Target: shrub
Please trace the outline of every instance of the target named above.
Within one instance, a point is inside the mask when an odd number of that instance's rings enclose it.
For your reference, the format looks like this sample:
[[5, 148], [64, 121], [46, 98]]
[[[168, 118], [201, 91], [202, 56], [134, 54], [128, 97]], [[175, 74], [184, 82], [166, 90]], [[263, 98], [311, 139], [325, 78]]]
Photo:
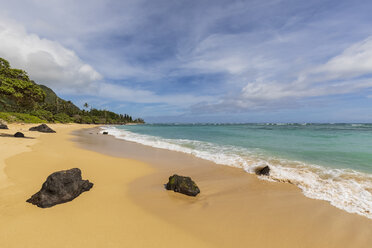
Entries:
[[54, 121], [56, 122], [63, 123], [67, 123], [72, 122], [71, 116], [70, 118], [67, 114], [63, 113], [59, 113], [57, 114], [56, 114], [52, 117], [54, 117]]
[[83, 118], [79, 115], [77, 114], [73, 116], [72, 119], [74, 123], [81, 123], [82, 119]]
[[47, 121], [50, 122], [54, 121], [53, 115], [50, 111], [39, 109], [40, 110], [33, 111], [32, 110], [31, 115], [37, 116], [39, 118]]
[[14, 122], [33, 123], [45, 123], [46, 121], [41, 119], [36, 116], [30, 115], [31, 114], [22, 113], [4, 112], [0, 112], [0, 119], [2, 119], [9, 123]]
[[79, 123], [92, 124], [93, 122], [93, 121], [91, 117], [86, 115], [83, 115], [81, 118], [81, 122]]

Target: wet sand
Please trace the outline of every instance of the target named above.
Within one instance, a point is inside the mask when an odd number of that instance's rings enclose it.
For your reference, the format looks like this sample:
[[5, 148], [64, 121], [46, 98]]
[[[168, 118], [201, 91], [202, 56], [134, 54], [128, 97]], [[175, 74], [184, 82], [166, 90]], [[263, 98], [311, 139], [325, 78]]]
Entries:
[[[331, 206], [328, 202], [306, 198], [296, 186], [286, 183], [280, 183], [264, 181], [239, 169], [216, 164], [187, 154], [144, 146], [140, 144], [116, 139], [112, 136], [96, 135], [90, 135], [88, 130], [79, 131], [76, 141], [84, 148], [112, 156], [129, 158], [141, 161], [151, 165], [156, 171], [152, 174], [135, 180], [130, 186], [130, 196], [136, 203], [144, 209], [212, 244], [216, 247], [245, 247], [249, 246], [258, 247], [370, 247], [372, 240], [372, 221], [366, 218], [355, 214], [351, 214]], [[169, 176], [175, 173], [190, 176], [196, 181], [200, 188], [202, 193], [195, 198], [192, 198], [171, 192], [165, 192], [163, 186]]]

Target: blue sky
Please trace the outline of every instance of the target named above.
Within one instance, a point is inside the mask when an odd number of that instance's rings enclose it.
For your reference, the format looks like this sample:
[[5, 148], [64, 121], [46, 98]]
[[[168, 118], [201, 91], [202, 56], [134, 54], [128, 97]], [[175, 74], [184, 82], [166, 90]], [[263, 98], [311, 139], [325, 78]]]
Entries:
[[35, 81], [49, 86], [66, 99], [70, 99], [81, 107], [85, 101], [97, 108], [103, 108], [144, 118], [150, 122], [372, 122], [372, 1], [285, 1], [181, 0], [175, 1], [151, 0], [121, 1], [97, 0], [83, 1], [31, 0], [25, 1], [15, 0], [2, 3], [0, 11], [0, 56], [9, 60], [13, 66], [25, 69]]

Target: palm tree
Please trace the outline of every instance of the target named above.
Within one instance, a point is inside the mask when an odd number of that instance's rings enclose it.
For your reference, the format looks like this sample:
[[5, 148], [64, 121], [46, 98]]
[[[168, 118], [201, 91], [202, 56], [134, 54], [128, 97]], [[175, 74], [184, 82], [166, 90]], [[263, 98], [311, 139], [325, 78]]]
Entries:
[[87, 109], [89, 108], [89, 104], [87, 103], [88, 102], [84, 103], [83, 107]]

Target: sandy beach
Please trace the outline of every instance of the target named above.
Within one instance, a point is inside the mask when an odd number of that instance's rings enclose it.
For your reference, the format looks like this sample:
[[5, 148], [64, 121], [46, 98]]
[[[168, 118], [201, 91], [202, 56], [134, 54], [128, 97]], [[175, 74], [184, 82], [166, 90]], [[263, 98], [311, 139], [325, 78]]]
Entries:
[[[215, 164], [192, 156], [160, 149], [156, 149], [98, 134], [98, 129], [88, 125], [49, 125], [58, 132], [54, 134], [44, 134], [26, 131], [32, 125], [10, 124], [10, 130], [0, 130], [1, 134], [12, 134], [18, 131], [23, 131], [28, 139], [18, 139], [10, 137], [0, 137], [0, 248], [21, 247], [152, 247], [352, 247], [370, 247], [372, 242], [372, 221], [364, 217], [347, 213], [332, 206], [326, 202], [306, 198], [295, 185], [264, 181], [239, 169]], [[91, 190], [82, 194], [71, 202], [44, 209], [39, 208], [26, 202], [29, 197], [38, 191], [48, 175], [56, 171], [68, 169], [76, 167], [82, 170], [83, 178], [95, 183]], [[194, 198], [164, 190], [163, 184], [167, 182], [167, 178], [174, 173], [191, 176], [201, 189], [201, 194]]]

